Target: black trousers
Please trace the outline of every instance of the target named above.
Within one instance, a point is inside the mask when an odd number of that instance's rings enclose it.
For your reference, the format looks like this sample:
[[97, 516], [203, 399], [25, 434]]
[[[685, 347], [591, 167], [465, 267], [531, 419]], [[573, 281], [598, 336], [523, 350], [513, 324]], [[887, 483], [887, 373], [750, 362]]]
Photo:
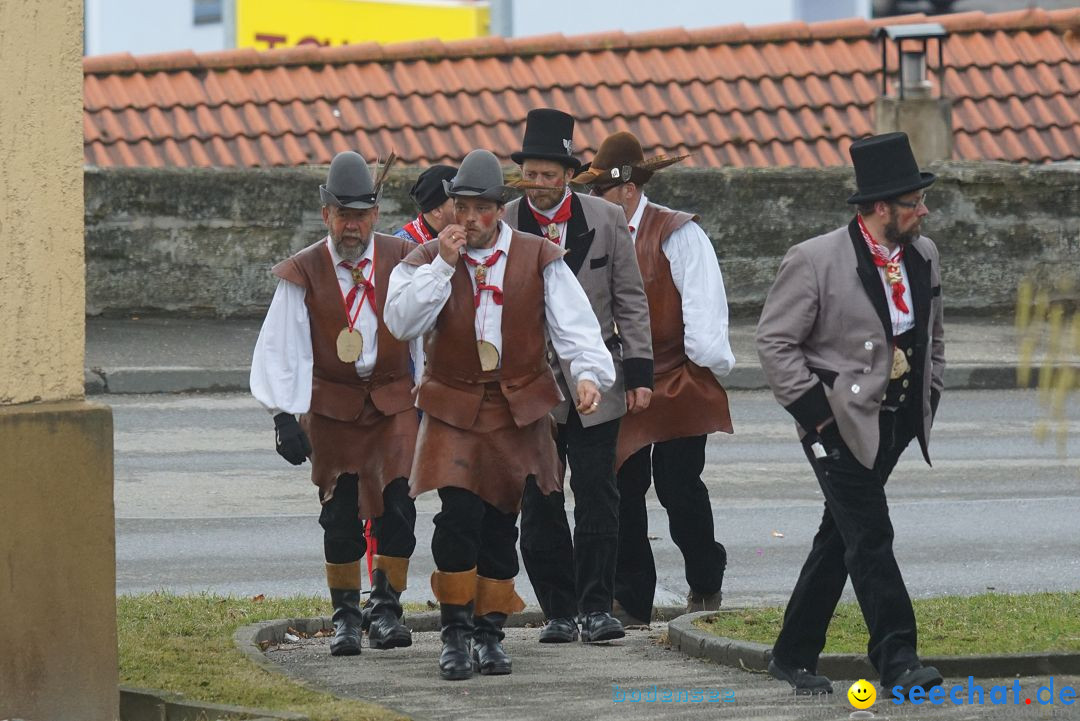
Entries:
[[[337, 564], [350, 563], [360, 559], [366, 552], [367, 548], [364, 533], [364, 521], [358, 515], [358, 477], [354, 474], [344, 474], [338, 478], [334, 494], [330, 501], [323, 505], [319, 521], [324, 530], [324, 554], [327, 562]], [[414, 532], [416, 513], [414, 501], [409, 495], [407, 478], [397, 478], [383, 489], [384, 515], [372, 520], [372, 533], [377, 542], [377, 550], [380, 555], [408, 558], [412, 555], [416, 544]]]
[[542, 494], [533, 479], [527, 482], [522, 501], [521, 552], [525, 567], [546, 618], [574, 617], [579, 613], [611, 610], [618, 540], [619, 500], [614, 467], [615, 450], [620, 418], [586, 428], [572, 407], [566, 422], [559, 425], [556, 445], [561, 459], [571, 470], [570, 485], [575, 497], [573, 542], [565, 510], [565, 497], [563, 493]]
[[460, 572], [476, 568], [479, 576], [499, 580], [515, 578], [519, 570], [516, 546], [518, 535], [516, 524], [518, 514], [501, 512], [470, 491], [454, 487], [446, 487], [438, 490], [442, 505], [440, 512], [435, 515], [431, 549], [436, 566], [442, 572]]
[[630, 615], [647, 622], [651, 619], [656, 582], [654, 559], [648, 536], [648, 520], [645, 497], [651, 483], [655, 484], [658, 499], [667, 512], [670, 537], [682, 553], [686, 579], [691, 591], [705, 596], [721, 590], [725, 556], [714, 536], [714, 520], [708, 491], [701, 478], [705, 462], [706, 435], [664, 441], [642, 448], [626, 460], [617, 473], [620, 506], [618, 554], [613, 595]]
[[823, 443], [831, 456], [816, 460], [807, 442], [803, 446], [825, 497], [824, 515], [785, 612], [783, 627], [772, 652], [780, 662], [814, 671], [825, 640], [827, 628], [849, 575], [869, 633], [868, 657], [887, 688], [902, 673], [918, 661], [916, 623], [912, 605], [893, 552], [893, 532], [884, 487], [902, 452], [914, 436], [913, 425], [907, 413], [884, 411], [879, 416], [881, 443], [874, 467], [869, 470], [856, 461], [833, 425], [823, 432]]

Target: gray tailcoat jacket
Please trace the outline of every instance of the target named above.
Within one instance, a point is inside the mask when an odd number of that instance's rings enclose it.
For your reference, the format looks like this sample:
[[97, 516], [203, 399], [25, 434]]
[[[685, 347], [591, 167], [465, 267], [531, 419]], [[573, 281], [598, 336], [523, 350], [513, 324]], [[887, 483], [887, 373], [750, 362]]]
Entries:
[[[601, 404], [595, 413], [581, 416], [582, 426], [589, 427], [621, 417], [626, 413], [625, 390], [641, 387], [653, 388], [653, 359], [648, 304], [624, 212], [621, 208], [600, 198], [572, 193], [572, 211], [562, 244], [567, 252], [564, 260], [574, 273], [587, 296], [598, 320], [603, 338], [612, 354], [617, 378], [610, 389], [602, 393]], [[504, 220], [513, 228], [540, 236], [544, 235], [525, 200], [520, 198], [508, 203]], [[549, 350], [549, 359], [565, 398], [576, 401], [576, 388], [572, 384], [569, 364]], [[560, 424], [566, 421], [571, 401], [567, 399], [551, 413]]]
[[[860, 233], [856, 218], [850, 225], [792, 246], [784, 257], [757, 326], [757, 348], [765, 375], [779, 403], [792, 414], [800, 427], [800, 438], [833, 415], [843, 440], [863, 467], [872, 468], [880, 445], [878, 418], [892, 363], [892, 323], [883, 283]], [[904, 259], [913, 301], [916, 331], [912, 369], [913, 391], [922, 403], [915, 407], [916, 435], [927, 463], [930, 428], [943, 387], [944, 355], [943, 315], [938, 250], [931, 239], [921, 236], [905, 249]]]

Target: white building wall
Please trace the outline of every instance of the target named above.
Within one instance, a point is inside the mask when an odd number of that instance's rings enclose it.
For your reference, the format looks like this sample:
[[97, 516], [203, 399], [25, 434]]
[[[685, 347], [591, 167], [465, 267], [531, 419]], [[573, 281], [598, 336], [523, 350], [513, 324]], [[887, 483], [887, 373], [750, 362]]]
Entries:
[[558, 33], [569, 35], [617, 30], [628, 32], [675, 27], [696, 28], [737, 23], [757, 25], [795, 20], [794, 0], [755, 0], [751, 2], [735, 2], [728, 0], [610, 0], [507, 0], [512, 3], [513, 35], [518, 37], [537, 34]]
[[228, 47], [224, 22], [197, 26], [194, 22], [194, 5], [192, 0], [85, 0], [85, 55], [95, 55], [125, 52], [135, 54], [159, 53], [178, 50], [213, 51]]

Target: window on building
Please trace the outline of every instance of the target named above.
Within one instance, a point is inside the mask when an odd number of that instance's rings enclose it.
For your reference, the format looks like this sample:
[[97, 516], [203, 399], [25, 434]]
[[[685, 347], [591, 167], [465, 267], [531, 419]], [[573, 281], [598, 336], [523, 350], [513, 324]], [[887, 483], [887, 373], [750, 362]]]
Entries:
[[194, 8], [194, 24], [198, 25], [217, 24], [222, 22], [222, 0], [193, 0]]

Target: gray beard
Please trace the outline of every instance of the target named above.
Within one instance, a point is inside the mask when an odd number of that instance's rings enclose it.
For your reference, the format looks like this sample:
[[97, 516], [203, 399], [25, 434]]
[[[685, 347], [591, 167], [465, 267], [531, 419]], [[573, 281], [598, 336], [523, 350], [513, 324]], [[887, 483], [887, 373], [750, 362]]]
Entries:
[[332, 238], [335, 251], [342, 260], [353, 261], [360, 259], [368, 246], [366, 242], [358, 245], [353, 248], [346, 246], [338, 240]]

